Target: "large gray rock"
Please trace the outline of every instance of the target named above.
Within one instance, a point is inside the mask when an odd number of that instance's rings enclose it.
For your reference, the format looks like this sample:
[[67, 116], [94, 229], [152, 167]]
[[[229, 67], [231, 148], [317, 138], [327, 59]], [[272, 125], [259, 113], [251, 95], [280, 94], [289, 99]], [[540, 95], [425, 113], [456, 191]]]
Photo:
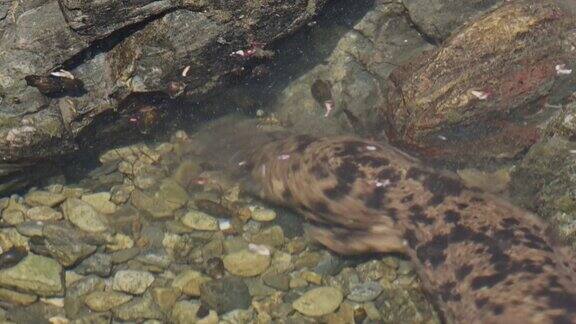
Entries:
[[[121, 1], [106, 0], [102, 1], [43, 0], [11, 6], [3, 2], [0, 6], [0, 63], [3, 68], [0, 72], [0, 160], [4, 162], [18, 162], [12, 165], [0, 165], [0, 174], [14, 174], [26, 162], [68, 153], [78, 148], [78, 142], [83, 145], [103, 139], [109, 139], [120, 132], [135, 128], [123, 118], [118, 119], [117, 111], [123, 116], [139, 113], [138, 106], [124, 100], [134, 92], [157, 97], [161, 102], [168, 97], [168, 89], [183, 89], [182, 99], [196, 101], [207, 96], [225, 83], [230, 72], [246, 63], [246, 59], [230, 56], [231, 52], [250, 49], [252, 40], [266, 45], [295, 31], [306, 24], [323, 6], [326, 0], [295, 0], [288, 2], [261, 3], [256, 1], [224, 2], [214, 0], [198, 1], [169, 0]], [[84, 92], [45, 96], [36, 87], [28, 86], [25, 77], [32, 75], [46, 75], [61, 68], [67, 69], [83, 84]], [[188, 66], [188, 73], [183, 77], [183, 70]], [[102, 118], [107, 122], [97, 123]]]
[[[412, 57], [431, 47], [413, 26], [402, 4], [385, 2], [374, 7], [354, 22], [340, 22], [336, 19], [333, 25], [320, 26], [311, 32], [311, 38], [318, 41], [311, 44], [315, 49], [311, 55], [325, 54], [326, 59], [290, 82], [281, 92], [273, 105], [278, 117], [283, 124], [292, 125], [302, 131], [312, 134], [322, 136], [354, 132], [362, 134], [370, 133], [382, 126], [382, 120], [375, 114], [383, 103], [383, 92], [386, 87], [386, 78], [396, 67]], [[335, 109], [327, 115], [322, 103], [318, 102], [311, 93], [312, 86], [318, 79], [328, 83]], [[345, 113], [344, 108], [360, 121], [356, 124], [352, 123]], [[364, 5], [357, 3], [350, 6], [350, 11], [360, 11]], [[335, 41], [329, 41], [335, 31], [341, 32], [341, 36]], [[349, 25], [342, 33], [342, 27], [336, 23]]]
[[486, 11], [496, 5], [503, 2], [502, 0], [403, 0], [403, 4], [407, 8], [411, 19], [421, 32], [438, 43], [447, 38], [453, 31], [474, 17]]
[[59, 0], [62, 9], [65, 17], [71, 28], [80, 34], [87, 35], [100, 38], [108, 35], [114, 31], [126, 26], [138, 23], [153, 16], [174, 8], [182, 2], [181, 0], [153, 0], [137, 1], [133, 0], [120, 2], [112, 0], [100, 1], [89, 1]]
[[29, 255], [13, 267], [0, 271], [0, 287], [13, 288], [21, 291], [44, 296], [59, 296], [63, 295], [64, 291], [62, 268], [57, 262], [49, 258], [32, 254]]

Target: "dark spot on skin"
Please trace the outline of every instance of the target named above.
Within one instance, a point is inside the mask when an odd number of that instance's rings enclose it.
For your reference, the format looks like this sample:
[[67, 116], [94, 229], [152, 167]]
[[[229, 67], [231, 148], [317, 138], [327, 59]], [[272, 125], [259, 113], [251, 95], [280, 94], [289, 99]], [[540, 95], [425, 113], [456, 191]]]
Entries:
[[434, 218], [429, 218], [420, 205], [413, 205], [409, 208], [410, 214], [411, 212], [410, 217], [414, 222], [417, 222], [423, 224], [430, 225], [434, 222]]
[[514, 238], [514, 231], [510, 229], [504, 229], [500, 230], [497, 230], [493, 235], [494, 239], [501, 242], [505, 242], [509, 241]]
[[571, 313], [576, 307], [576, 300], [575, 296], [567, 292], [562, 291], [553, 290], [546, 288], [537, 293], [537, 296], [543, 297], [547, 299], [547, 304], [553, 309], [557, 308], [569, 310]]
[[484, 287], [490, 288], [497, 284], [501, 282], [506, 278], [508, 274], [503, 272], [499, 272], [491, 275], [480, 276], [476, 277], [471, 281], [471, 285], [472, 289], [476, 290], [480, 289]]
[[447, 210], [444, 214], [444, 221], [447, 223], [457, 223], [460, 219], [460, 214], [457, 212], [453, 210]]
[[[439, 292], [442, 298], [445, 302], [452, 300], [454, 300], [455, 296], [460, 294], [454, 294], [452, 293], [452, 289], [456, 286], [456, 282], [448, 282], [443, 284], [442, 284], [439, 289], [440, 290]], [[455, 298], [459, 299], [461, 297], [459, 296]]]
[[415, 167], [411, 167], [407, 172], [406, 175], [406, 179], [413, 179], [419, 181], [422, 179], [420, 178], [427, 174], [426, 172], [420, 169]]
[[364, 156], [357, 157], [355, 160], [358, 164], [373, 168], [377, 168], [383, 166], [389, 165], [389, 160], [385, 158], [378, 157], [374, 157], [369, 155], [362, 155]]
[[315, 213], [319, 213], [324, 214], [329, 213], [330, 210], [329, 209], [326, 203], [321, 201], [316, 201], [318, 202], [312, 202], [311, 205], [311, 210]]
[[505, 227], [509, 227], [519, 225], [519, 221], [513, 218], [509, 218], [504, 218], [502, 221], [502, 226]]
[[531, 233], [525, 233], [524, 237], [530, 241], [540, 245], [546, 246], [547, 245], [546, 241], [545, 241], [541, 238]]
[[553, 324], [573, 324], [573, 320], [567, 315], [556, 315], [551, 318]]
[[401, 203], [407, 203], [412, 201], [414, 197], [414, 194], [409, 194], [405, 196], [401, 199]]
[[282, 193], [282, 197], [283, 199], [288, 201], [292, 200], [293, 197], [291, 191], [287, 188], [286, 187]]
[[301, 166], [299, 163], [295, 163], [291, 165], [291, 170], [294, 172], [300, 171], [298, 170], [302, 167]]
[[465, 203], [458, 203], [457, 205], [458, 209], [462, 210], [467, 208], [468, 206], [469, 208], [469, 205]]
[[440, 204], [444, 201], [445, 197], [445, 196], [435, 194], [435, 195], [428, 200], [427, 204], [430, 206], [436, 206]]
[[338, 181], [348, 185], [352, 184], [355, 180], [359, 177], [360, 173], [357, 167], [357, 166], [350, 162], [346, 161], [347, 162], [343, 162], [340, 166], [336, 168], [335, 173], [338, 178]]
[[364, 201], [366, 206], [366, 207], [374, 209], [381, 209], [383, 205], [385, 196], [386, 194], [386, 188], [384, 187], [378, 187], [373, 190], [372, 194], [368, 196], [366, 200]]
[[314, 177], [318, 180], [328, 178], [329, 176], [329, 174], [327, 170], [322, 166], [318, 164], [316, 164], [311, 168], [309, 169], [309, 173], [310, 171]]
[[455, 196], [459, 195], [464, 188], [462, 184], [457, 180], [443, 176], [434, 174], [430, 174], [424, 182], [424, 185], [427, 189], [436, 194], [440, 194], [448, 196]]
[[395, 208], [388, 208], [387, 211], [387, 215], [394, 221], [398, 221], [398, 210]]
[[352, 189], [350, 185], [342, 182], [338, 182], [338, 184], [332, 188], [324, 189], [323, 192], [326, 196], [328, 198], [334, 200], [338, 200], [346, 196], [350, 193]]
[[488, 300], [488, 298], [479, 298], [475, 300], [475, 303], [478, 308], [482, 308], [483, 307], [487, 304]]
[[471, 272], [473, 270], [473, 266], [471, 265], [465, 265], [456, 270], [456, 278], [461, 281], [467, 277]]
[[492, 311], [494, 315], [500, 315], [502, 314], [504, 310], [504, 306], [502, 305], [493, 305]]
[[448, 241], [445, 235], [438, 235], [431, 240], [425, 244], [417, 248], [416, 252], [419, 260], [423, 263], [429, 261], [432, 266], [436, 267], [440, 264], [445, 261], [446, 257], [444, 250], [448, 247]]
[[396, 173], [396, 170], [392, 168], [385, 168], [378, 173], [377, 178], [381, 180], [388, 180], [393, 183], [398, 182], [401, 178], [401, 177], [397, 171]]
[[480, 197], [473, 197], [469, 200], [472, 202], [477, 203], [483, 203], [484, 201], [484, 199]]
[[296, 149], [297, 152], [303, 153], [310, 144], [316, 139], [308, 135], [299, 135], [296, 137], [296, 141], [298, 142]]
[[336, 154], [334, 155], [339, 157], [348, 156], [353, 156], [359, 153], [359, 149], [364, 145], [366, 145], [365, 143], [358, 141], [349, 141], [342, 143], [343, 146], [339, 148], [335, 149]]
[[418, 241], [413, 230], [409, 229], [407, 229], [404, 234], [405, 238], [407, 241], [409, 246], [413, 248], [415, 248], [416, 245]]

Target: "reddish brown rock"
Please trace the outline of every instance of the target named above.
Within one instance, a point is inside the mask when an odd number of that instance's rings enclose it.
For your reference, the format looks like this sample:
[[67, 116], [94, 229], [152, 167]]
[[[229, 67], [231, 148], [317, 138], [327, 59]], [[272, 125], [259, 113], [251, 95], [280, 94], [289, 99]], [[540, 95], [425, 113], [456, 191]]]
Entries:
[[445, 42], [441, 47], [425, 53], [394, 71], [388, 79], [389, 87], [382, 113], [387, 122], [387, 133], [393, 142], [422, 150], [437, 156], [466, 156], [469, 152], [490, 157], [511, 157], [533, 143], [537, 136], [534, 125], [522, 120], [542, 108], [557, 78], [565, 77], [557, 73], [557, 65], [568, 64], [573, 60], [576, 54], [563, 39], [574, 26], [576, 21], [572, 15], [556, 6], [553, 1], [536, 1], [528, 0], [507, 3], [464, 26]]

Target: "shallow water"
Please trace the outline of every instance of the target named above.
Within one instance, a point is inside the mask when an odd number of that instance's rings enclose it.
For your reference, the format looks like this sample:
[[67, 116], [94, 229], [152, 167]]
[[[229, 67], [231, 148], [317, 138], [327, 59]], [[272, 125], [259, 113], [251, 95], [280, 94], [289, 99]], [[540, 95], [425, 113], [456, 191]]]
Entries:
[[[401, 5], [374, 2], [359, 3], [341, 0], [328, 4], [323, 13], [300, 32], [269, 46], [276, 52], [274, 60], [248, 61], [243, 67], [247, 70], [200, 102], [158, 99], [157, 94], [135, 94], [127, 105], [133, 113], [103, 117], [79, 138], [80, 151], [54, 160], [33, 177], [29, 176], [36, 167], [22, 173], [22, 181], [31, 183], [0, 198], [0, 322], [31, 323], [362, 323], [440, 323], [445, 319], [433, 293], [426, 290], [408, 257], [398, 253], [372, 253], [355, 256], [339, 255], [317, 242], [304, 216], [275, 202], [256, 197], [262, 185], [253, 183], [246, 173], [230, 168], [230, 164], [242, 167], [245, 152], [261, 148], [271, 140], [260, 136], [269, 131], [286, 131], [324, 136], [353, 135], [380, 143], [393, 142], [378, 109], [383, 103], [384, 77], [415, 56], [440, 44], [411, 24]], [[542, 216], [550, 226], [553, 238], [572, 248], [576, 245], [576, 167], [575, 122], [576, 106], [564, 97], [553, 103], [538, 102], [518, 115], [510, 114], [487, 127], [482, 124], [449, 125], [432, 134], [431, 151], [410, 143], [395, 146], [439, 170], [455, 171], [466, 187], [499, 195]], [[509, 129], [510, 121], [532, 125], [540, 134], [530, 146], [514, 147], [504, 153], [485, 148], [500, 147], [501, 141], [467, 148], [464, 141], [489, 138], [491, 134]], [[236, 114], [256, 120], [254, 130], [243, 140], [230, 140], [235, 134], [197, 141], [197, 132], [216, 119]], [[573, 78], [561, 76], [554, 82], [575, 92]], [[150, 106], [161, 107], [160, 112], [142, 109]], [[449, 158], [436, 152], [449, 152]], [[281, 154], [279, 160], [291, 158]]]

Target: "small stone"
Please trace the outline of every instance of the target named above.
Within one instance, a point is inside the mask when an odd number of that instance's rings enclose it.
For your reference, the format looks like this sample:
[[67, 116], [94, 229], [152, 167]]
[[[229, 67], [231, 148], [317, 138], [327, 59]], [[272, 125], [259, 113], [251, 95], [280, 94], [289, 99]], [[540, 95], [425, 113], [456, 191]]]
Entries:
[[120, 306], [112, 310], [116, 317], [122, 320], [127, 321], [142, 321], [142, 319], [162, 319], [163, 315], [158, 306], [155, 304], [151, 294], [147, 293], [140, 298], [135, 298], [131, 301]]
[[59, 220], [63, 217], [61, 213], [49, 207], [45, 206], [37, 206], [27, 210], [26, 215], [27, 218], [34, 221], [42, 221]]
[[75, 271], [81, 274], [85, 275], [94, 274], [103, 277], [107, 277], [110, 275], [112, 268], [112, 257], [108, 254], [100, 253], [96, 253], [81, 262], [75, 269]]
[[241, 250], [241, 251], [226, 255], [223, 260], [226, 270], [235, 275], [243, 277], [249, 277], [259, 275], [268, 269], [270, 262], [270, 256], [251, 252], [247, 250]]
[[38, 236], [42, 236], [43, 232], [44, 222], [40, 221], [26, 221], [18, 225], [17, 230], [19, 234], [29, 237]]
[[223, 245], [224, 251], [226, 253], [232, 253], [247, 249], [249, 243], [245, 241], [242, 237], [238, 236], [231, 236], [226, 238]]
[[119, 204], [123, 204], [128, 201], [133, 190], [134, 190], [134, 186], [130, 185], [122, 184], [124, 185], [116, 185], [112, 187], [110, 191], [111, 195], [110, 199], [112, 203]]
[[86, 237], [76, 230], [68, 226], [64, 226], [60, 223], [55, 224], [48, 224], [43, 227], [43, 237], [33, 237], [29, 242], [31, 249], [40, 253], [46, 251], [65, 267], [71, 266], [95, 252], [96, 246], [85, 243]]
[[192, 180], [199, 175], [202, 170], [201, 166], [197, 162], [193, 161], [186, 160], [179, 165], [174, 172], [173, 178], [180, 186], [185, 187], [189, 186]]
[[207, 282], [201, 285], [200, 294], [201, 301], [207, 305], [211, 309], [215, 311], [219, 314], [227, 313], [227, 312], [238, 309], [246, 309], [250, 307], [251, 303], [251, 298], [248, 287], [241, 279], [234, 277], [226, 277], [221, 279]]
[[167, 312], [173, 308], [175, 303], [181, 295], [180, 289], [173, 288], [157, 287], [156, 288], [152, 288], [151, 293], [153, 298], [155, 302], [160, 308], [163, 312]]
[[147, 175], [140, 175], [136, 176], [133, 183], [138, 189], [145, 190], [149, 189], [155, 186], [157, 181], [155, 177]]
[[276, 251], [273, 256], [272, 260], [271, 265], [268, 271], [270, 272], [281, 273], [292, 271], [294, 268], [294, 266], [292, 262], [292, 257], [290, 254], [279, 251]]
[[293, 308], [304, 315], [316, 317], [317, 316], [322, 316], [334, 312], [340, 305], [343, 300], [343, 296], [341, 291], [332, 287], [319, 287], [321, 288], [316, 288], [309, 291], [293, 302]]
[[80, 198], [84, 192], [86, 190], [82, 188], [66, 187], [64, 187], [61, 193], [67, 198]]
[[357, 285], [355, 285], [350, 288], [350, 292], [347, 297], [348, 299], [352, 301], [361, 303], [371, 301], [375, 299], [382, 293], [383, 287], [377, 282], [371, 281]]
[[112, 242], [106, 245], [106, 247], [107, 251], [114, 252], [133, 248], [134, 244], [134, 241], [130, 237], [126, 235], [121, 233], [116, 233], [112, 238]]
[[265, 208], [255, 208], [252, 212], [251, 216], [253, 220], [261, 222], [268, 222], [274, 220], [276, 217], [276, 213], [274, 210]]
[[210, 278], [197, 271], [191, 270], [185, 270], [176, 276], [172, 284], [172, 287], [176, 288], [186, 295], [194, 297], [200, 296], [200, 288], [201, 284], [211, 280]]
[[119, 270], [115, 275], [113, 281], [113, 289], [117, 291], [127, 292], [131, 294], [138, 295], [144, 293], [154, 280], [154, 276], [150, 273], [146, 271], [130, 270]]
[[111, 197], [111, 194], [107, 192], [98, 193], [83, 195], [81, 199], [91, 205], [97, 212], [105, 214], [111, 214], [116, 211], [117, 207], [114, 203], [110, 201]]
[[300, 273], [300, 277], [308, 282], [316, 285], [320, 285], [322, 282], [322, 276], [314, 272], [310, 271], [304, 271]]
[[265, 229], [259, 233], [256, 234], [251, 237], [251, 242], [258, 244], [271, 246], [272, 247], [281, 247], [284, 243], [284, 234], [282, 228], [276, 225]]
[[195, 210], [191, 210], [182, 217], [181, 221], [184, 225], [188, 227], [196, 230], [213, 231], [217, 231], [219, 228], [219, 224], [217, 219], [207, 214], [200, 211]]
[[186, 324], [190, 323], [203, 324], [214, 324], [218, 323], [218, 316], [215, 311], [211, 310], [204, 316], [198, 316], [202, 307], [201, 303], [195, 303], [188, 301], [179, 301], [174, 307], [171, 314], [171, 322], [177, 324]]
[[75, 225], [82, 230], [93, 233], [102, 232], [106, 231], [108, 228], [106, 219], [102, 216], [89, 204], [79, 199], [73, 198], [68, 198], [62, 205], [62, 209], [66, 218]]
[[0, 253], [0, 269], [4, 269], [12, 267], [19, 263], [23, 259], [29, 254], [25, 247], [14, 246], [2, 253]]
[[276, 290], [266, 285], [260, 277], [253, 277], [249, 278], [245, 278], [244, 281], [248, 287], [249, 289], [250, 295], [254, 298], [259, 298], [263, 297], [270, 296], [277, 292]]
[[1, 213], [1, 217], [0, 219], [6, 224], [13, 226], [17, 226], [25, 221], [24, 213], [22, 210], [12, 209], [7, 209]]
[[290, 281], [289, 285], [290, 289], [296, 289], [303, 288], [308, 286], [308, 282], [304, 279], [300, 277], [294, 277], [290, 279]]
[[27, 254], [29, 255], [13, 267], [0, 271], [0, 287], [11, 288], [15, 288], [21, 291], [42, 296], [57, 296], [64, 294], [64, 289], [62, 280], [63, 276], [63, 269], [55, 260], [41, 256], [31, 254]]
[[188, 194], [176, 181], [169, 179], [165, 179], [161, 182], [159, 190], [157, 194], [157, 197], [166, 203], [170, 208], [174, 210], [180, 208], [186, 204], [188, 200]]
[[140, 190], [134, 190], [132, 193], [130, 201], [131, 201], [132, 205], [139, 209], [147, 212], [155, 219], [164, 219], [173, 217], [174, 210], [169, 207], [165, 202], [155, 197], [151, 197]]
[[46, 304], [54, 306], [59, 308], [63, 308], [64, 306], [64, 299], [62, 298], [40, 298], [40, 301]]
[[98, 312], [103, 312], [108, 311], [112, 309], [128, 302], [133, 298], [132, 296], [124, 293], [112, 291], [98, 291], [90, 293], [86, 296], [85, 301], [86, 305], [92, 310]]
[[286, 248], [289, 253], [292, 254], [298, 254], [302, 252], [303, 252], [306, 247], [306, 245], [304, 241], [299, 239], [294, 239], [296, 240], [293, 240], [288, 243]]
[[59, 204], [65, 200], [66, 196], [62, 194], [58, 193], [51, 192], [45, 191], [34, 191], [29, 193], [25, 197], [25, 202], [32, 206], [44, 206], [53, 207]]
[[68, 285], [66, 291], [66, 295], [64, 299], [64, 308], [68, 316], [73, 317], [79, 314], [84, 306], [83, 297], [89, 293], [95, 291], [100, 291], [105, 289], [106, 283], [103, 279], [94, 275], [90, 275], [77, 281], [72, 284]]
[[301, 269], [305, 268], [312, 269], [316, 267], [322, 259], [322, 255], [320, 253], [316, 252], [315, 252], [306, 251], [301, 254], [297, 258], [294, 263], [294, 267], [297, 269]]
[[48, 322], [51, 324], [69, 324], [70, 322], [70, 320], [62, 316], [53, 316], [48, 319]]
[[35, 294], [28, 294], [22, 293], [7, 289], [0, 288], [0, 301], [16, 305], [25, 306], [34, 303], [38, 298]]
[[205, 271], [208, 275], [214, 279], [218, 279], [223, 277], [225, 274], [225, 268], [222, 259], [218, 257], [211, 257], [213, 258], [209, 258], [206, 262], [206, 267]]
[[291, 277], [287, 274], [282, 274], [270, 273], [266, 272], [262, 277], [262, 281], [263, 280], [265, 284], [273, 288], [284, 291], [288, 291], [290, 288], [290, 283]]
[[368, 303], [364, 303], [364, 309], [368, 318], [373, 321], [377, 321], [381, 319], [381, 315], [380, 312], [376, 306], [371, 302], [366, 302]]
[[171, 256], [162, 248], [154, 248], [147, 250], [139, 255], [136, 260], [142, 264], [151, 271], [156, 272], [161, 272], [169, 266], [173, 260]]

